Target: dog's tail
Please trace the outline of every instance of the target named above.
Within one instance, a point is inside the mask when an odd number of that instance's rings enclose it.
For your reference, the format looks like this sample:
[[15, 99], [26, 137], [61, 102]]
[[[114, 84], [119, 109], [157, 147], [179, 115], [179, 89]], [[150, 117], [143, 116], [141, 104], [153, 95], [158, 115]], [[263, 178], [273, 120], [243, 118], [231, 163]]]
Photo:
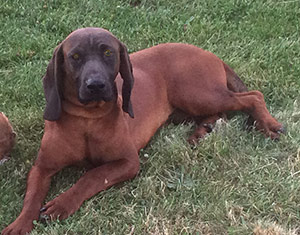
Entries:
[[227, 85], [228, 89], [234, 92], [247, 92], [248, 90], [248, 89], [241, 79], [239, 77], [228, 65], [223, 62], [224, 67], [226, 74], [227, 81]]

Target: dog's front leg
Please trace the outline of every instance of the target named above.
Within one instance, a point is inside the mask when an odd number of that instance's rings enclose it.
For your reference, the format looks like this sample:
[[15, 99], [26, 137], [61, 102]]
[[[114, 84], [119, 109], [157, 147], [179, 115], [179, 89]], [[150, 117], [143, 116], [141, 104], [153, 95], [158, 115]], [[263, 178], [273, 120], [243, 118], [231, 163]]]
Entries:
[[2, 231], [1, 235], [22, 235], [27, 233], [31, 231], [33, 227], [33, 221], [38, 219], [41, 207], [44, 199], [48, 191], [51, 179], [51, 177], [56, 171], [43, 167], [40, 164], [36, 163], [32, 168], [29, 173], [27, 181], [27, 188], [22, 210], [20, 214], [15, 221]]
[[139, 169], [139, 163], [138, 154], [135, 149], [135, 153], [131, 154], [130, 158], [125, 158], [109, 162], [97, 167], [90, 170], [84, 175], [68, 190], [49, 202], [43, 207], [41, 216], [48, 217], [52, 220], [59, 219], [64, 219], [78, 210], [82, 203], [99, 192], [108, 188], [119, 182], [125, 181], [134, 177], [138, 173]]

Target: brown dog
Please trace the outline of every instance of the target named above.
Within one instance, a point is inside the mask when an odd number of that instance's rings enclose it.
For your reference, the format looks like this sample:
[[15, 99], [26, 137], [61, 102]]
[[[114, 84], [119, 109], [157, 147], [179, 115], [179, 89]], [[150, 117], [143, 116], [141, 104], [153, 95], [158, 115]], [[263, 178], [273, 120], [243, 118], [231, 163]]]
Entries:
[[1, 112], [0, 113], [0, 165], [7, 160], [11, 150], [13, 148], [15, 141], [16, 134], [15, 133], [7, 117]]
[[[175, 43], [163, 44], [134, 53], [129, 58], [126, 47], [114, 36], [107, 31], [99, 28], [84, 28], [71, 33], [55, 50], [43, 80], [46, 100], [46, 106], [44, 114], [45, 122], [45, 129], [38, 157], [28, 176], [27, 190], [22, 211], [18, 218], [2, 232], [3, 235], [12, 234], [23, 234], [31, 230], [33, 226], [32, 221], [39, 218], [40, 210], [42, 216], [48, 216], [52, 219], [64, 219], [75, 212], [85, 200], [117, 183], [134, 177], [139, 170], [139, 150], [144, 147], [157, 130], [168, 118], [172, 114], [179, 112], [196, 119], [199, 125], [193, 137], [201, 136], [208, 126], [204, 123], [213, 123], [221, 113], [231, 110], [241, 110], [250, 114], [256, 121], [256, 127], [271, 138], [277, 138], [284, 128], [268, 112], [262, 95], [259, 91], [243, 92], [247, 90], [234, 72], [216, 56], [195, 46]], [[77, 183], [68, 190], [43, 206], [43, 202], [50, 184], [51, 176], [65, 167], [87, 159], [94, 167], [79, 179]], [[134, 76], [135, 84], [132, 91]]]

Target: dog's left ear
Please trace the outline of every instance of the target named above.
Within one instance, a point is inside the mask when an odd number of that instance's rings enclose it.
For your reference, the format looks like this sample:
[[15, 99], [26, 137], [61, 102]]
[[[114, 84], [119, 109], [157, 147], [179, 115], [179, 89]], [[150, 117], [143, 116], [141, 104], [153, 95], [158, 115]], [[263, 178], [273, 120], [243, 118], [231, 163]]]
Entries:
[[128, 113], [131, 118], [134, 118], [134, 115], [132, 106], [130, 98], [131, 96], [131, 91], [133, 87], [134, 79], [132, 70], [132, 66], [130, 61], [126, 46], [122, 43], [120, 41], [120, 64], [119, 71], [123, 80], [122, 95], [123, 102], [122, 107], [123, 111], [127, 113]]

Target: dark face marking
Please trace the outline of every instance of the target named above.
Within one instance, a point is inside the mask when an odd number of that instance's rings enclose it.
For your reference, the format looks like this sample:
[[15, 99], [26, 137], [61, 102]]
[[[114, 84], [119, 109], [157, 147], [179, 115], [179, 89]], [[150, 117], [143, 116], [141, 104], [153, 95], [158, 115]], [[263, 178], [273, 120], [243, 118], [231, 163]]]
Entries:
[[53, 55], [47, 67], [47, 71], [43, 79], [43, 85], [46, 101], [46, 105], [44, 113], [44, 119], [50, 121], [57, 121], [61, 116], [62, 106], [61, 99], [69, 99], [71, 101], [77, 99], [84, 104], [94, 101], [116, 101], [118, 93], [116, 88], [115, 79], [119, 72], [123, 80], [122, 91], [122, 110], [127, 113], [133, 118], [134, 116], [132, 105], [130, 99], [134, 81], [132, 67], [126, 46], [108, 31], [100, 28], [82, 28], [73, 32], [61, 43], [55, 49]]
[[[120, 62], [119, 53], [119, 44], [114, 37], [106, 33], [89, 33], [77, 35], [73, 35], [65, 42], [67, 47], [69, 48], [65, 54], [65, 62], [69, 68], [69, 75], [76, 83], [78, 91], [78, 98], [81, 103], [86, 104], [92, 101], [103, 101], [107, 102], [116, 99], [117, 93], [114, 81], [119, 71]], [[67, 46], [72, 44], [72, 47]]]

